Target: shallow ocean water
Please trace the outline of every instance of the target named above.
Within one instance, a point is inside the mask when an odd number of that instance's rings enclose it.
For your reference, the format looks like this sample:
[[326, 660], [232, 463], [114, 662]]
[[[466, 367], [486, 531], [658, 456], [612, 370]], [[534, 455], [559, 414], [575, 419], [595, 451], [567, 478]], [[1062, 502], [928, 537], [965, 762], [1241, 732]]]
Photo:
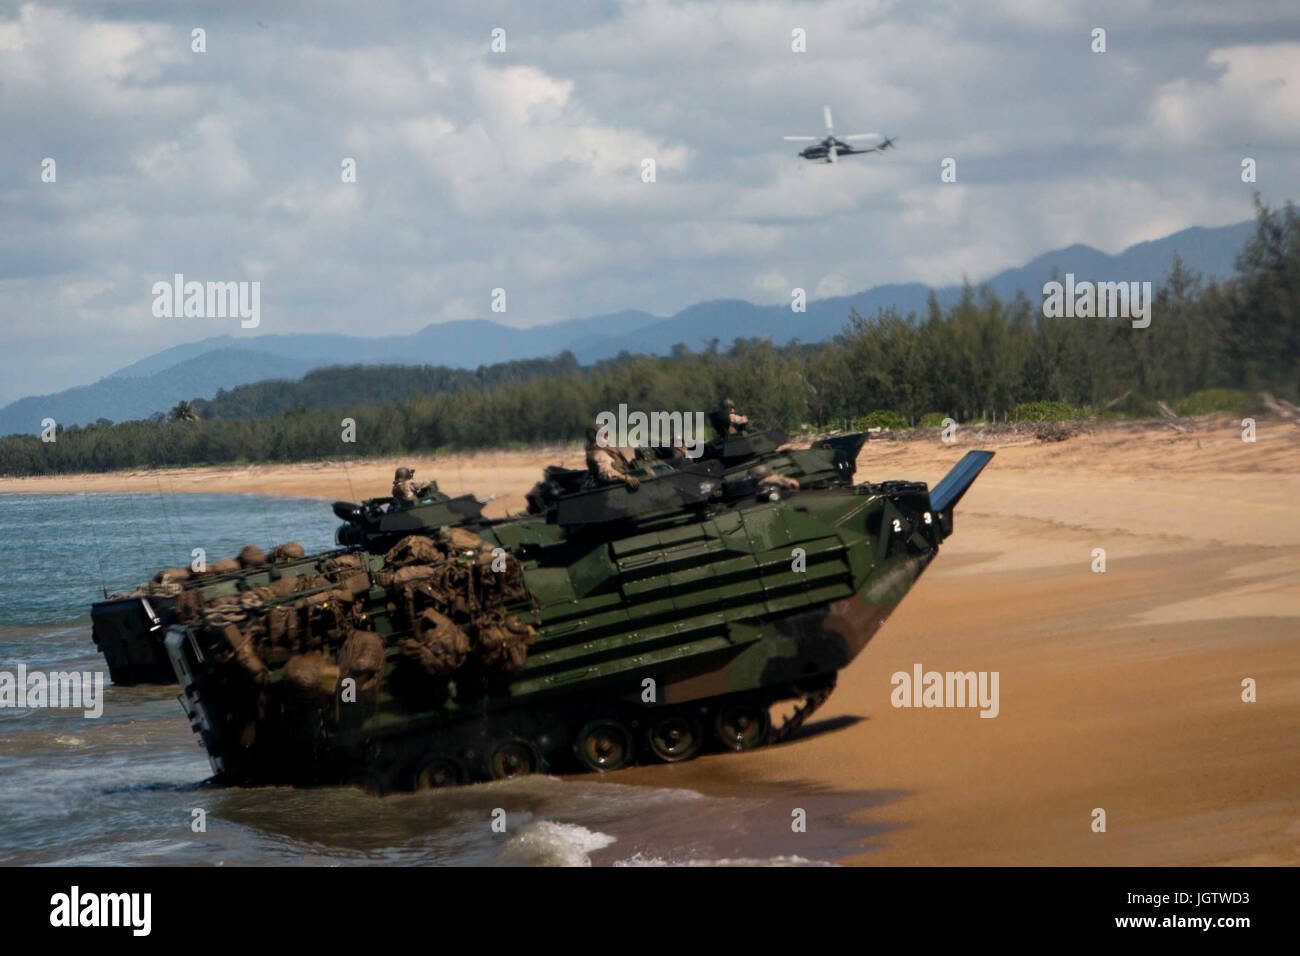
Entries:
[[191, 547], [205, 547], [209, 560], [234, 554], [247, 542], [264, 547], [294, 539], [311, 551], [331, 547], [336, 521], [326, 502], [257, 496], [89, 494], [0, 498], [0, 669], [102, 671], [105, 682], [103, 715], [89, 720], [77, 709], [0, 709], [0, 864], [169, 865], [824, 865], [873, 832], [846, 820], [851, 812], [891, 796], [802, 793], [797, 801], [818, 824], [807, 833], [791, 832], [791, 789], [759, 785], [741, 795], [709, 796], [687, 789], [618, 783], [618, 776], [543, 776], [426, 793], [376, 797], [351, 788], [218, 788], [205, 783], [211, 771], [171, 687], [113, 687], [91, 638], [88, 611], [103, 589], [125, 591], [163, 566], [188, 564]]

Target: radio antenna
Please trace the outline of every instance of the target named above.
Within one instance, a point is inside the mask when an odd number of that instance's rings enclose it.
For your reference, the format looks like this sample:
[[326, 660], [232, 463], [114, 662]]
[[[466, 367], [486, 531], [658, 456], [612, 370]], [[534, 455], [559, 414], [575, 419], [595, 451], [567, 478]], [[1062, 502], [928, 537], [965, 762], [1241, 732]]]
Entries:
[[94, 518], [90, 505], [89, 495], [87, 490], [83, 490], [83, 496], [88, 514], [88, 524], [90, 524], [99, 570], [100, 581], [101, 585], [101, 590], [105, 601], [108, 597], [104, 575], [102, 554], [98, 542], [97, 531], [95, 527]]
[[342, 460], [341, 463], [342, 464], [349, 487], [350, 499], [355, 502], [359, 502], [359, 499], [357, 499], [346, 460]]

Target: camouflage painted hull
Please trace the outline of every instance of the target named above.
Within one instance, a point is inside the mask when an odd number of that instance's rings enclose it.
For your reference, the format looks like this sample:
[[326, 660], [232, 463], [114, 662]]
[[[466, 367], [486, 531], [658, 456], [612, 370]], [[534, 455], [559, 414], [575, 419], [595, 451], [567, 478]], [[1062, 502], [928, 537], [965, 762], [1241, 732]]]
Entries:
[[165, 643], [183, 688], [182, 701], [220, 779], [233, 783], [362, 783], [379, 791], [503, 777], [545, 768], [612, 769], [645, 759], [688, 759], [708, 746], [744, 750], [770, 740], [769, 707], [780, 700], [820, 700], [898, 605], [952, 531], [952, 508], [992, 455], [974, 451], [932, 492], [912, 481], [807, 490], [773, 501], [761, 495], [702, 511], [666, 513], [627, 531], [575, 532], [539, 517], [511, 520], [480, 529], [484, 550], [495, 548], [517, 560], [526, 597], [514, 610], [528, 615], [538, 631], [521, 668], [505, 674], [469, 665], [453, 674], [436, 694], [414, 695], [397, 690], [404, 662], [400, 646], [410, 628], [392, 586], [374, 586], [353, 613], [386, 642], [382, 678], [370, 696], [301, 708], [286, 695], [283, 668], [270, 667], [255, 708], [223, 638], [200, 628], [172, 627]]

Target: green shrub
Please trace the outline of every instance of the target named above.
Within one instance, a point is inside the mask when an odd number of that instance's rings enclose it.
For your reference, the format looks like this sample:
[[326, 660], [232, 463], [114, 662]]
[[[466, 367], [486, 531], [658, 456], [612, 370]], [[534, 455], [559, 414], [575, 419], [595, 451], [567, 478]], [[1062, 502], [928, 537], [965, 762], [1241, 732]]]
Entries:
[[876, 410], [857, 419], [854, 423], [855, 430], [862, 431], [872, 428], [895, 429], [908, 428], [908, 422], [902, 415], [888, 410]]
[[1055, 401], [1038, 401], [1019, 404], [1012, 408], [1007, 417], [1007, 421], [1018, 422], [1071, 421], [1083, 418], [1086, 410], [1082, 407]]
[[1171, 407], [1177, 415], [1201, 415], [1219, 412], [1243, 415], [1257, 409], [1257, 401], [1254, 395], [1245, 391], [1220, 388], [1199, 391], [1172, 402]]
[[942, 427], [945, 419], [951, 417], [941, 412], [931, 412], [923, 415], [918, 423], [920, 427]]

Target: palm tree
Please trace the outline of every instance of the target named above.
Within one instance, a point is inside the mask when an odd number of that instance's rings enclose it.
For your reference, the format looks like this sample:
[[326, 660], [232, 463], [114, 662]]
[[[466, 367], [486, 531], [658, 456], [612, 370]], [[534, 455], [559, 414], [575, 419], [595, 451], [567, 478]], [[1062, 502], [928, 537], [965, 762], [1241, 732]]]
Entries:
[[189, 422], [198, 420], [198, 416], [192, 403], [188, 401], [181, 401], [170, 410], [170, 420], [174, 422], [181, 421]]

